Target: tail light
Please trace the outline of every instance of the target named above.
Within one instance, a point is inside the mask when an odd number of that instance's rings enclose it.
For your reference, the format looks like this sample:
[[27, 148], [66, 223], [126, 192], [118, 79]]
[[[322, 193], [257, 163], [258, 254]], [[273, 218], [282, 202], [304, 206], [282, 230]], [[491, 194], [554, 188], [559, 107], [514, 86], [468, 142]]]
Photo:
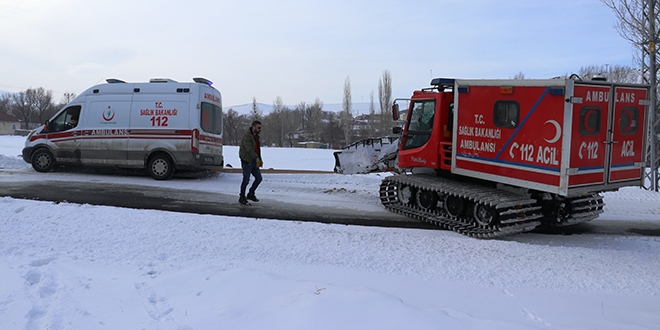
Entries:
[[191, 151], [194, 153], [199, 153], [199, 132], [197, 129], [193, 129], [192, 133], [191, 146]]

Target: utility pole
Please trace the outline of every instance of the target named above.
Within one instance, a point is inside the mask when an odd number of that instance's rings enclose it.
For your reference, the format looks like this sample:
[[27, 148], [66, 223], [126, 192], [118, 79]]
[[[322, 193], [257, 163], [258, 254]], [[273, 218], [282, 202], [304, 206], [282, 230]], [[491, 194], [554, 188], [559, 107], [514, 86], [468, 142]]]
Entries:
[[644, 173], [643, 182], [643, 186], [647, 189], [658, 192], [659, 184], [659, 180], [658, 171], [660, 167], [660, 153], [658, 149], [660, 146], [658, 139], [658, 131], [660, 127], [660, 116], [658, 113], [658, 101], [657, 94], [658, 90], [657, 79], [658, 72], [657, 57], [657, 45], [658, 37], [656, 27], [656, 10], [657, 0], [646, 0], [646, 7], [644, 11], [647, 29], [647, 33], [648, 39], [643, 42], [642, 48], [642, 66], [643, 80], [651, 86], [650, 95], [650, 104], [648, 114], [649, 117], [647, 129], [647, 158], [649, 167], [649, 171]]

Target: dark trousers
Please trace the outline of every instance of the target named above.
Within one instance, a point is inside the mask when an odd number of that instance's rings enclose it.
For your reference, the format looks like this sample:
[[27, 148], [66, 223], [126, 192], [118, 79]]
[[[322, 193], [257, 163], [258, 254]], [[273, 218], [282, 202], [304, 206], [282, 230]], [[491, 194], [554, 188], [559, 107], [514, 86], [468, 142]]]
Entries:
[[240, 196], [245, 196], [245, 192], [250, 179], [250, 175], [254, 176], [255, 179], [249, 190], [249, 194], [254, 194], [257, 188], [262, 180], [262, 176], [259, 168], [256, 164], [256, 160], [251, 161], [250, 163], [241, 161], [243, 173], [243, 178], [240, 191]]

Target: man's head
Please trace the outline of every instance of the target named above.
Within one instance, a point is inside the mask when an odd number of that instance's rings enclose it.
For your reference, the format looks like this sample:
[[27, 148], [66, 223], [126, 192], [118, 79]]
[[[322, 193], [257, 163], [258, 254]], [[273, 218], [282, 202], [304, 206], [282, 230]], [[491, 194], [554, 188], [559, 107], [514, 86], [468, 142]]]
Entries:
[[255, 120], [255, 121], [252, 122], [252, 126], [251, 126], [253, 134], [257, 134], [261, 132], [262, 125], [260, 121]]

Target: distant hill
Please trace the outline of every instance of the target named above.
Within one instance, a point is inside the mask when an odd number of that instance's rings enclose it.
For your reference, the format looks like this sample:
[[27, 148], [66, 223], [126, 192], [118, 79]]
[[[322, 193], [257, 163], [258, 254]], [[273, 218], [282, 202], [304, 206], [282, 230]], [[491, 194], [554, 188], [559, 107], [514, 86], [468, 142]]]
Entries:
[[[247, 115], [251, 113], [252, 109], [252, 102], [247, 104], [229, 106], [225, 106], [222, 108], [226, 111], [230, 109], [236, 111], [241, 115]], [[356, 115], [364, 114], [368, 114], [369, 112], [370, 103], [353, 103], [352, 106], [353, 113], [356, 117]], [[327, 104], [323, 103], [323, 111], [341, 112], [343, 109], [343, 104], [336, 103], [332, 104]], [[257, 103], [258, 108], [262, 113], [262, 115], [268, 115], [273, 109], [273, 105], [269, 104]], [[375, 102], [374, 106], [376, 112], [379, 112], [379, 104]], [[285, 105], [291, 110], [295, 109], [296, 105]]]

